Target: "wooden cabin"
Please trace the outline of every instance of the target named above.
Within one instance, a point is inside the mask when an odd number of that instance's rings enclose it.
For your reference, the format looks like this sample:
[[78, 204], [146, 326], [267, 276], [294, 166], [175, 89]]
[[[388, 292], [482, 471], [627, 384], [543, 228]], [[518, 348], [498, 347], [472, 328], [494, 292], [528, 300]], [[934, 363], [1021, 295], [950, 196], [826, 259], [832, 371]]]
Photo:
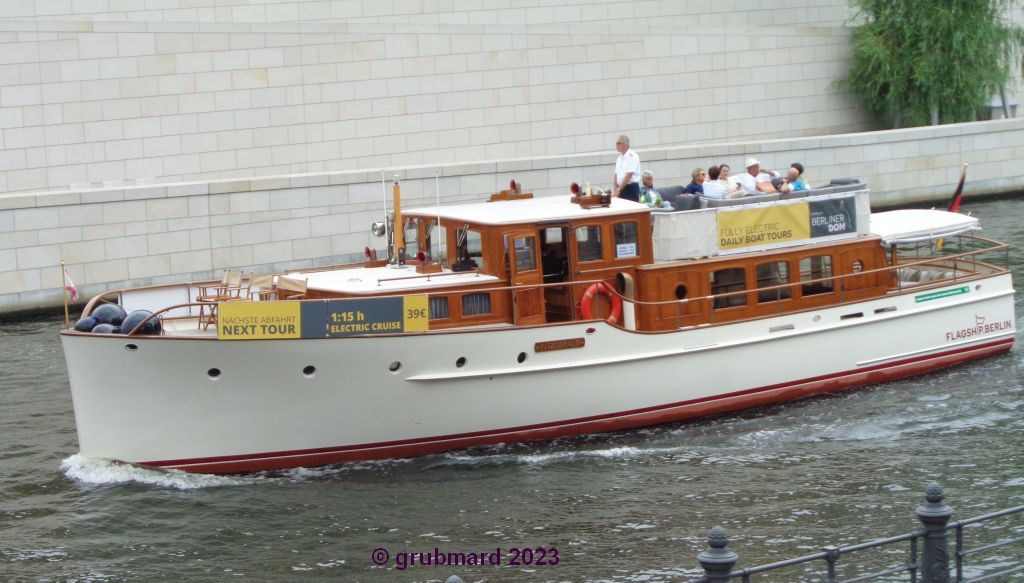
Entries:
[[[585, 319], [585, 303], [593, 318], [605, 318], [624, 297], [633, 311], [626, 326], [646, 333], [776, 315], [886, 295], [895, 280], [886, 253], [877, 236], [850, 231], [845, 238], [805, 241], [745, 251], [720, 252], [698, 240], [697, 258], [657, 258], [651, 208], [630, 201], [559, 197], [534, 198], [522, 194], [516, 198], [404, 211], [405, 266], [377, 267], [367, 277], [377, 285], [321, 288], [311, 278], [307, 298], [361, 297], [413, 293], [429, 294], [431, 330], [483, 325], [531, 325]], [[720, 208], [671, 214], [688, 215], [687, 220], [715, 220]], [[597, 282], [605, 282], [619, 294], [594, 293]], [[682, 232], [701, 231], [683, 225]]]

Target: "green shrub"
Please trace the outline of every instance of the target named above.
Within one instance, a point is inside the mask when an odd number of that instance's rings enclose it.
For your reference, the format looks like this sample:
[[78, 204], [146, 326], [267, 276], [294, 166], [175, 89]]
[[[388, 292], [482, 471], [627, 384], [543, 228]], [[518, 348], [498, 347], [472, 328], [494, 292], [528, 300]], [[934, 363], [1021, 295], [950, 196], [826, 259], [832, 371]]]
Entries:
[[897, 127], [925, 125], [931, 123], [934, 114], [940, 124], [972, 121], [989, 108], [989, 101], [1007, 82], [1011, 68], [1019, 62], [1023, 70], [1024, 29], [1003, 19], [1017, 6], [1016, 0], [851, 0], [861, 25], [853, 31], [851, 67], [847, 77], [839, 82], [840, 88], [858, 100], [880, 123]]

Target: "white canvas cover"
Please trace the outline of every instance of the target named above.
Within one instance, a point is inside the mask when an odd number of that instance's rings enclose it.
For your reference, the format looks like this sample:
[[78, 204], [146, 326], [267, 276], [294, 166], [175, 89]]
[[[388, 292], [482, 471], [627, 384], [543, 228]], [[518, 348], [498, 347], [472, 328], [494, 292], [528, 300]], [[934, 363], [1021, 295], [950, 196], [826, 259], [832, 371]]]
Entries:
[[717, 233], [716, 208], [668, 213], [658, 213], [654, 214], [653, 231], [654, 256], [656, 261], [667, 261], [679, 259], [708, 257], [717, 253]]
[[871, 214], [870, 232], [881, 237], [885, 245], [933, 240], [981, 229], [978, 219], [970, 216], [943, 210], [925, 209], [903, 209]]
[[[818, 243], [825, 241], [868, 235], [869, 229], [870, 203], [868, 190], [848, 192], [734, 206], [668, 213], [658, 212], [653, 213], [653, 232], [654, 256], [656, 261], [669, 261], [701, 258], [719, 255]], [[805, 205], [812, 201], [851, 199], [855, 202], [856, 231], [832, 236], [816, 236], [812, 239], [805, 239], [732, 249], [723, 249], [719, 244], [719, 217], [724, 213], [734, 213], [758, 208], [781, 207], [793, 205]]]

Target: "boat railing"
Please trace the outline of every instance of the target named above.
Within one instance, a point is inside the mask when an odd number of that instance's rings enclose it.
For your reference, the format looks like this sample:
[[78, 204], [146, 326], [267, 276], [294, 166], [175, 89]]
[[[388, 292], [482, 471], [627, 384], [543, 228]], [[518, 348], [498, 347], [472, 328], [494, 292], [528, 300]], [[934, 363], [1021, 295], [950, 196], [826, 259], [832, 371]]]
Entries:
[[147, 317], [141, 321], [129, 331], [123, 332], [124, 335], [130, 336], [134, 335], [146, 325], [150, 321], [157, 318], [172, 319], [191, 319], [195, 316], [173, 316], [169, 318], [165, 315], [177, 309], [186, 308], [198, 307], [208, 305], [197, 302], [188, 302], [190, 303], [178, 304], [166, 307], [155, 311]]
[[[724, 320], [735, 320], [718, 313], [723, 308], [746, 305], [749, 297], [757, 297], [759, 305], [775, 304], [775, 313], [782, 313], [786, 308], [784, 301], [797, 296], [797, 286], [818, 287], [838, 293], [839, 304], [847, 302], [851, 282], [857, 278], [876, 277], [881, 273], [891, 278], [890, 292], [903, 293], [911, 289], [947, 284], [984, 273], [990, 274], [1008, 271], [1006, 267], [1000, 267], [981, 260], [980, 256], [1003, 251], [1003, 265], [1009, 265], [1008, 244], [974, 235], [964, 235], [959, 238], [969, 240], [969, 244], [983, 246], [961, 252], [903, 261], [898, 256], [893, 263], [883, 267], [844, 274], [833, 274], [783, 283], [712, 294], [699, 297], [659, 301], [643, 301], [623, 296], [612, 284], [607, 287], [622, 301], [644, 309], [656, 310], [669, 306], [673, 307], [673, 329], [702, 324], [714, 324]], [[456, 298], [482, 291], [512, 294], [532, 288], [543, 289], [569, 287], [573, 299], [568, 316], [570, 320], [579, 320], [580, 306], [576, 299], [582, 296], [584, 290], [597, 283], [609, 283], [607, 277], [593, 277], [607, 274], [608, 270], [576, 272], [576, 275], [591, 276], [587, 279], [523, 285], [488, 286], [462, 290], [449, 290], [425, 293], [428, 297], [437, 296]], [[151, 286], [144, 288], [110, 290], [94, 297], [87, 303], [82, 315], [89, 315], [99, 303], [111, 301], [123, 303], [126, 293], [175, 287], [184, 288], [190, 295], [195, 283], [190, 282], [182, 284]], [[196, 319], [194, 309], [205, 305], [199, 302], [187, 301], [160, 308], [127, 334], [132, 335], [145, 323], [157, 317], [168, 319]], [[594, 320], [605, 319], [608, 307], [601, 302], [595, 302]], [[935, 274], [912, 281], [906, 277], [912, 271]], [[707, 309], [700, 309], [698, 318], [687, 306], [707, 302]], [[443, 273], [410, 275], [404, 279], [439, 277]], [[400, 297], [408, 294], [396, 293], [385, 295], [373, 294], [375, 298]]]
[[[113, 303], [122, 304], [123, 293], [128, 289], [121, 288], [123, 289], [111, 290], [98, 294], [90, 299], [83, 308], [82, 317], [90, 315], [97, 306], [97, 304], [104, 303]], [[105, 298], [116, 295], [117, 299], [115, 302], [108, 302]]]
[[[822, 286], [839, 291], [839, 303], [847, 302], [848, 283], [856, 278], [870, 277], [880, 274], [887, 274], [893, 278], [892, 291], [901, 293], [912, 287], [918, 289], [924, 285], [941, 285], [975, 276], [981, 271], [991, 273], [1008, 272], [1008, 267], [999, 267], [979, 259], [979, 256], [1003, 251], [1003, 264], [1009, 266], [1008, 244], [974, 235], [964, 235], [960, 237], [986, 246], [962, 252], [901, 262], [878, 268], [846, 274], [831, 275], [775, 285], [755, 287], [691, 298], [657, 301], [641, 301], [627, 298], [619, 293], [621, 300], [656, 309], [665, 306], [675, 306], [675, 328], [683, 328], [684, 312], [686, 306], [703, 302], [709, 303], [709, 324], [717, 323], [716, 311], [730, 306], [730, 298], [740, 298], [745, 302], [749, 294], [756, 294], [760, 297], [774, 292], [775, 300], [759, 301], [762, 305], [774, 302], [777, 314], [783, 311], [783, 301], [795, 295], [797, 286]], [[940, 275], [922, 281], [908, 282], [899, 277], [909, 269], [920, 269], [938, 267], [934, 272]]]

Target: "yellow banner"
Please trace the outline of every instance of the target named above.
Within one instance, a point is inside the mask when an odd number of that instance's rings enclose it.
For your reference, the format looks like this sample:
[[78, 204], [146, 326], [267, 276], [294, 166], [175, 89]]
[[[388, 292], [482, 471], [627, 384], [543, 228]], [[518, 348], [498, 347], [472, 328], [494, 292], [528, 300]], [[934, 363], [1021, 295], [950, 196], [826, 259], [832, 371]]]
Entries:
[[403, 296], [403, 320], [405, 332], [420, 332], [429, 330], [429, 304], [427, 295]]
[[301, 337], [300, 302], [285, 302], [227, 302], [218, 304], [218, 338], [222, 340], [292, 339]]
[[765, 246], [801, 240], [810, 238], [810, 216], [808, 203], [801, 203], [771, 206], [733, 211], [722, 209], [717, 213], [719, 250], [727, 250]]

